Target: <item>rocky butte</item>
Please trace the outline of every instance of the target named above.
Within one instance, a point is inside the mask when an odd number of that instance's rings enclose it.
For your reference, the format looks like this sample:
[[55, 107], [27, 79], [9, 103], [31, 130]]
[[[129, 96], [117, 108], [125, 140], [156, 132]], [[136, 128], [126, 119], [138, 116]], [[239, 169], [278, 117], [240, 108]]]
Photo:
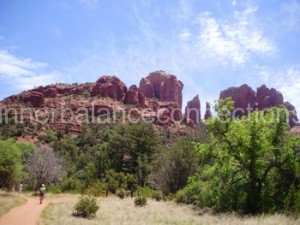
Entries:
[[[201, 104], [199, 96], [195, 96], [192, 100], [188, 101], [183, 114], [182, 111], [182, 92], [184, 85], [175, 75], [160, 70], [151, 73], [141, 80], [139, 86], [133, 85], [128, 88], [117, 76], [103, 75], [95, 82], [80, 84], [56, 84], [38, 87], [7, 98], [0, 102], [0, 119], [8, 109], [10, 116], [27, 121], [33, 117], [32, 123], [36, 130], [27, 132], [27, 136], [46, 133], [47, 126], [64, 132], [67, 131], [72, 134], [78, 134], [86, 124], [100, 120], [105, 119], [114, 119], [107, 122], [120, 123], [126, 123], [130, 122], [122, 115], [127, 114], [136, 121], [143, 118], [148, 122], [152, 123], [158, 131], [164, 132], [166, 126], [174, 135], [185, 135], [189, 127], [195, 128], [196, 124], [201, 123], [201, 116], [200, 112]], [[235, 108], [246, 110], [248, 106], [259, 110], [276, 106], [284, 105], [287, 109], [291, 111], [295, 110], [294, 106], [287, 102], [283, 102], [283, 97], [281, 93], [272, 88], [270, 89], [264, 85], [258, 88], [256, 92], [245, 84], [239, 87], [232, 87], [221, 92], [220, 99], [231, 97], [235, 102]], [[206, 103], [206, 109], [204, 117], [206, 119], [212, 116], [209, 103]], [[298, 120], [296, 114], [291, 114], [290, 119], [291, 126], [294, 126], [296, 121]], [[238, 111], [238, 116], [244, 115], [244, 112]]]
[[146, 98], [155, 98], [161, 101], [173, 102], [177, 103], [179, 108], [183, 107], [182, 106], [182, 90], [184, 85], [181, 81], [177, 80], [177, 77], [164, 71], [158, 71], [150, 73], [146, 78], [143, 78], [140, 82], [139, 88]]
[[[56, 84], [38, 87], [7, 98], [0, 102], [1, 113], [3, 116], [5, 110], [10, 109], [12, 115], [27, 120], [31, 118], [30, 112], [34, 115], [31, 121], [34, 125], [40, 129], [39, 132], [44, 133], [43, 126], [37, 126], [42, 122], [57, 130], [65, 131], [67, 129], [69, 133], [76, 134], [80, 133], [82, 127], [96, 117], [103, 116], [109, 114], [109, 116], [116, 115], [116, 121], [110, 121], [118, 123], [129, 122], [121, 119], [121, 113], [127, 114], [136, 120], [143, 116], [147, 121], [151, 121], [158, 130], [163, 129], [166, 124], [172, 132], [182, 136], [186, 131], [185, 119], [181, 109], [182, 105], [182, 95], [183, 83], [177, 79], [177, 77], [164, 71], [156, 71], [141, 79], [140, 86], [133, 85], [129, 88], [116, 76], [112, 76], [106, 75], [102, 76], [95, 82], [80, 84]], [[199, 104], [193, 104], [187, 107], [195, 107], [200, 110], [200, 101], [198, 97]], [[21, 109], [26, 109], [24, 115], [20, 114]], [[75, 120], [72, 118], [81, 118], [81, 120]], [[196, 122], [196, 117], [191, 119]], [[26, 111], [30, 108], [31, 112]]]
[[244, 84], [239, 87], [231, 87], [225, 90], [221, 91], [219, 99], [224, 99], [230, 97], [234, 100], [235, 104], [234, 106], [236, 111], [235, 116], [239, 117], [243, 115], [247, 115], [248, 112], [258, 109], [259, 110], [264, 110], [273, 107], [285, 106], [290, 112], [289, 121], [291, 127], [295, 126], [298, 122], [296, 111], [294, 106], [288, 102], [284, 102], [283, 94], [273, 88], [268, 88], [265, 84], [257, 88], [256, 93], [252, 88], [245, 84]]

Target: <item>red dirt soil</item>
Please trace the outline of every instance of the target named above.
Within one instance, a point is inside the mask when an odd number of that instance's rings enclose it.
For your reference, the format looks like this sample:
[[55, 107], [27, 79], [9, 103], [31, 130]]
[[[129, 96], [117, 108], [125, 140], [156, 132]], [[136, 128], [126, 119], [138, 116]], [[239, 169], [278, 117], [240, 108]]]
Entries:
[[49, 203], [57, 203], [73, 199], [69, 197], [57, 197], [49, 199], [45, 198], [42, 204], [39, 203], [39, 198], [27, 198], [26, 196], [27, 201], [26, 203], [20, 206], [16, 207], [12, 209], [6, 214], [1, 217], [0, 218], [0, 225], [34, 225], [38, 223], [39, 217], [41, 212], [46, 208]]

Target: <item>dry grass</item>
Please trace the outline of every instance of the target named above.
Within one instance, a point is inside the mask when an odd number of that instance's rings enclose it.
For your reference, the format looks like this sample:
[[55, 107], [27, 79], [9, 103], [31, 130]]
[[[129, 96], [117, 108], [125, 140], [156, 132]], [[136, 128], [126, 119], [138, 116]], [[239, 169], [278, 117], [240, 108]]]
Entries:
[[39, 224], [44, 225], [94, 225], [98, 224], [107, 225], [300, 225], [300, 219], [296, 220], [283, 215], [266, 215], [251, 217], [240, 217], [232, 214], [220, 215], [213, 215], [208, 213], [200, 214], [189, 206], [183, 205], [178, 205], [173, 202], [157, 202], [149, 199], [146, 207], [135, 207], [134, 204], [133, 199], [127, 198], [123, 200], [115, 197], [110, 197], [108, 198], [99, 198], [98, 201], [100, 207], [94, 219], [85, 219], [72, 216], [74, 209], [75, 201], [64, 203], [49, 205], [43, 213]]
[[1, 216], [6, 213], [11, 209], [17, 206], [24, 204], [26, 201], [27, 200], [23, 198], [14, 194], [12, 194], [4, 192], [0, 192], [0, 216]]

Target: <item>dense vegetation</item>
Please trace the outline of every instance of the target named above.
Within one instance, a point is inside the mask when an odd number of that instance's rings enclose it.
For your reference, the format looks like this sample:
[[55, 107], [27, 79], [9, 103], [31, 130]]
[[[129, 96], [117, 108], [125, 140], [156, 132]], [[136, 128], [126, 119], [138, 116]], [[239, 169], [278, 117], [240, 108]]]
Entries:
[[0, 124], [0, 187], [9, 189], [21, 182], [25, 182], [28, 189], [34, 190], [39, 187], [41, 183], [47, 183], [47, 191], [60, 192], [75, 192], [98, 196], [105, 192], [120, 193], [124, 190], [131, 190], [139, 193], [143, 192], [143, 196], [155, 196], [159, 194], [160, 200], [164, 195], [175, 196], [177, 201], [186, 203], [195, 204], [201, 207], [211, 207], [218, 211], [236, 211], [242, 213], [255, 213], [280, 211], [293, 212], [300, 212], [300, 153], [299, 149], [300, 141], [287, 133], [288, 125], [286, 121], [287, 114], [285, 110], [274, 108], [267, 113], [253, 112], [250, 116], [232, 120], [230, 112], [233, 108], [233, 102], [228, 99], [216, 102], [216, 110], [219, 116], [207, 120], [198, 132], [196, 138], [184, 137], [169, 139], [169, 135], [158, 134], [150, 124], [95, 124], [87, 126], [79, 136], [71, 137], [68, 132], [54, 131], [47, 127], [47, 133], [38, 135], [40, 144], [36, 145], [17, 143], [13, 138], [18, 137], [23, 132], [35, 128], [30, 124], [17, 124], [11, 120], [7, 123]]
[[274, 108], [265, 114], [262, 112], [254, 112], [248, 117], [232, 120], [229, 113], [233, 108], [233, 102], [227, 99], [218, 102], [216, 106], [219, 117], [213, 118], [206, 122], [208, 132], [207, 135], [207, 141], [203, 143], [197, 143], [195, 147], [199, 153], [201, 172], [191, 177], [187, 186], [178, 193], [178, 202], [196, 203], [200, 206], [214, 207], [218, 210], [223, 211], [238, 211], [244, 213], [273, 212], [284, 209], [288, 211], [300, 211], [300, 156], [297, 147], [300, 143], [295, 137], [289, 136], [286, 132], [288, 125], [286, 121], [287, 116], [286, 111], [279, 108]]

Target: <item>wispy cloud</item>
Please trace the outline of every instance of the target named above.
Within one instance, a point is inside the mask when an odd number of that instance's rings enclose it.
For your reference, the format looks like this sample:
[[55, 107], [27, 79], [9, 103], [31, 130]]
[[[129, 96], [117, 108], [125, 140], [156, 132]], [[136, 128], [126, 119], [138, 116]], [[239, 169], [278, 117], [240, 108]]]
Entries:
[[81, 5], [85, 8], [90, 9], [95, 9], [97, 8], [99, 4], [99, 0], [78, 0]]
[[[204, 101], [218, 98], [219, 78], [222, 79], [222, 71], [221, 75], [211, 71], [217, 68], [225, 68], [226, 65], [230, 68], [248, 63], [254, 57], [258, 55], [263, 56], [274, 53], [276, 47], [269, 38], [264, 35], [257, 27], [255, 23], [252, 19], [255, 15], [257, 8], [253, 7], [249, 7], [242, 11], [237, 11], [232, 14], [233, 20], [227, 20], [223, 18], [216, 18], [213, 14], [208, 12], [199, 14], [191, 11], [193, 4], [186, 0], [182, 0], [177, 9], [171, 13], [175, 17], [168, 21], [172, 25], [172, 32], [165, 32], [165, 24], [160, 24], [161, 18], [156, 18], [148, 8], [134, 7], [132, 15], [137, 31], [126, 37], [125, 41], [123, 37], [111, 37], [111, 43], [107, 43], [105, 48], [101, 47], [87, 50], [81, 59], [75, 64], [66, 69], [68, 75], [75, 74], [82, 75], [82, 79], [86, 79], [86, 74], [89, 74], [89, 80], [96, 80], [98, 76], [105, 73], [117, 75], [126, 82], [127, 85], [138, 84], [141, 78], [145, 76], [152, 71], [161, 69], [174, 74], [185, 84], [184, 93], [184, 103], [195, 95], [199, 94], [203, 103]], [[121, 43], [126, 41], [126, 45], [119, 45], [121, 39]], [[181, 12], [183, 17], [179, 17], [177, 12]], [[181, 5], [185, 5], [184, 11]], [[228, 77], [228, 80], [236, 78]], [[79, 83], [85, 80], [78, 80]], [[178, 22], [173, 20], [181, 20]]]
[[276, 48], [272, 41], [263, 35], [263, 32], [255, 28], [251, 22], [251, 17], [257, 10], [257, 8], [250, 7], [242, 11], [236, 11], [234, 14], [233, 21], [224, 20], [215, 18], [212, 13], [208, 12], [200, 14], [195, 24], [199, 24], [201, 30], [198, 36], [198, 48], [203, 50], [204, 54], [218, 60], [223, 64], [233, 63], [234, 64], [243, 64], [250, 58], [255, 55], [259, 55], [272, 54]]
[[285, 99], [283, 100], [288, 101], [296, 107], [298, 114], [300, 111], [300, 97], [299, 93], [300, 87], [300, 70], [292, 66], [285, 68], [280, 68], [276, 69], [265, 66], [261, 67], [258, 67], [259, 74], [262, 80], [266, 83], [271, 87], [273, 87], [279, 90], [283, 95]]
[[0, 79], [4, 82], [8, 83], [13, 86], [20, 90], [30, 89], [36, 86], [49, 84], [58, 82], [62, 81], [62, 75], [57, 71], [47, 72], [43, 72], [47, 65], [46, 63], [36, 62], [31, 59], [18, 57], [11, 53], [6, 50], [0, 50]]
[[180, 40], [186, 41], [189, 40], [189, 39], [191, 35], [191, 34], [188, 29], [182, 29], [178, 36]]

